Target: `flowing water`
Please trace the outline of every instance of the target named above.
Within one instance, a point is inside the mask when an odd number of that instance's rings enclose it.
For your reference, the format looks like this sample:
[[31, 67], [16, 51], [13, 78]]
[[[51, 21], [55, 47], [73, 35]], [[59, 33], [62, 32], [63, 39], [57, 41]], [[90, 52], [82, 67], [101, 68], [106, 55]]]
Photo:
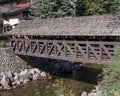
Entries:
[[17, 89], [13, 89], [8, 91], [0, 91], [0, 96], [80, 96], [80, 94], [84, 91], [90, 92], [93, 88], [94, 90], [94, 86], [97, 85], [97, 75], [100, 73], [103, 66], [93, 65], [87, 65], [83, 66], [83, 75], [81, 79], [80, 80], [76, 80], [70, 75], [72, 74], [62, 74], [58, 76], [53, 76], [52, 79], [45, 79], [36, 81], [32, 81], [27, 84], [24, 85], [24, 86], [16, 88]]

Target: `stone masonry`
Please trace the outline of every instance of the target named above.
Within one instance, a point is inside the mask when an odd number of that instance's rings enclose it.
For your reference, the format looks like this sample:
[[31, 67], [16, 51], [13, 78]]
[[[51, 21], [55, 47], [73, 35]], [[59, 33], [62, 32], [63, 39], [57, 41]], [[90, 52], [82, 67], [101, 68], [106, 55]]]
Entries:
[[12, 71], [12, 72], [27, 68], [27, 62], [26, 62], [18, 56], [13, 53], [12, 48], [8, 47], [6, 48], [0, 48], [0, 72], [3, 72]]

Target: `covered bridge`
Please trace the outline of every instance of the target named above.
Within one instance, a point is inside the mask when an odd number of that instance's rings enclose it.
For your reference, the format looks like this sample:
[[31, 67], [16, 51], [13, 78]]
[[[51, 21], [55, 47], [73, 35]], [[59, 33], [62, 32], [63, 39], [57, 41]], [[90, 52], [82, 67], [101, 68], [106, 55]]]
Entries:
[[11, 46], [13, 47], [13, 51], [17, 54], [21, 55], [25, 55], [41, 57], [58, 59], [75, 61], [80, 62], [87, 63], [106, 64], [110, 64], [115, 57], [114, 48], [120, 45], [120, 15], [104, 15], [100, 16], [88, 16], [73, 18], [66, 18], [46, 19], [24, 21], [17, 25], [15, 29], [6, 34], [11, 37]]

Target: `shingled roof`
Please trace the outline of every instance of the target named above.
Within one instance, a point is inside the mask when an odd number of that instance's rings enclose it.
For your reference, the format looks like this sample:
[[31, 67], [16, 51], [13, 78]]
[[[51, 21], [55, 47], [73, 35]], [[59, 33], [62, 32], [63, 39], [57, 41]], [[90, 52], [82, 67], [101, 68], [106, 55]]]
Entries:
[[113, 35], [120, 35], [120, 15], [102, 15], [100, 16], [86, 16], [74, 18], [66, 18], [48, 19], [42, 19], [38, 20], [24, 21], [20, 23], [20, 24], [16, 26], [16, 28], [6, 34], [11, 35], [76, 35], [87, 36], [94, 35], [98, 36]]

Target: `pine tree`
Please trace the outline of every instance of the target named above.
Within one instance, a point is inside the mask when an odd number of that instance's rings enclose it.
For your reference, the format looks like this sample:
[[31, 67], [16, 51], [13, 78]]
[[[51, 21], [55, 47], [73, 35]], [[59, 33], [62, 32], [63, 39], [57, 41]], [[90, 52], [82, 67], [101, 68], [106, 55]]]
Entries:
[[34, 11], [35, 15], [34, 13], [35, 17], [44, 18], [51, 18], [66, 17], [76, 16], [76, 10], [75, 5], [76, 7], [75, 0], [37, 0], [37, 6], [36, 4], [37, 7]]
[[78, 16], [91, 15], [98, 15], [105, 14], [116, 13], [117, 11], [118, 4], [119, 0], [37, 0], [37, 3], [36, 8], [37, 9], [33, 10], [34, 14], [34, 17], [43, 18], [51, 18], [68, 17], [74, 17]]

